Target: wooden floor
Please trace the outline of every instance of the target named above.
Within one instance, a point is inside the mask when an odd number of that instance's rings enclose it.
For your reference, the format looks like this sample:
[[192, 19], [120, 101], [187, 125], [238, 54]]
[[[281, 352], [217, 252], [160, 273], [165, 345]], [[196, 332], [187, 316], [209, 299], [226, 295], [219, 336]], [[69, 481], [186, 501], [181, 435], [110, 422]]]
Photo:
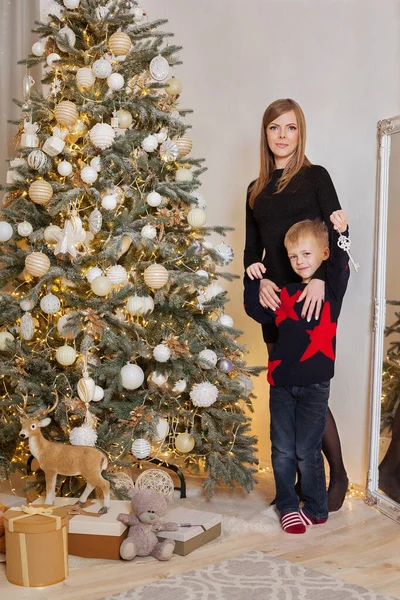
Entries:
[[95, 600], [119, 591], [142, 585], [155, 580], [175, 575], [242, 554], [253, 549], [299, 564], [392, 597], [400, 599], [400, 525], [367, 505], [359, 498], [349, 498], [341, 511], [330, 515], [328, 523], [308, 529], [305, 535], [293, 536], [281, 532], [265, 535], [253, 533], [206, 546], [185, 557], [174, 556], [167, 564], [153, 561], [142, 564], [119, 562], [94, 567], [72, 570], [69, 579], [61, 584], [45, 588], [23, 588], [9, 584], [5, 576], [5, 564], [0, 564], [0, 597], [6, 600]]

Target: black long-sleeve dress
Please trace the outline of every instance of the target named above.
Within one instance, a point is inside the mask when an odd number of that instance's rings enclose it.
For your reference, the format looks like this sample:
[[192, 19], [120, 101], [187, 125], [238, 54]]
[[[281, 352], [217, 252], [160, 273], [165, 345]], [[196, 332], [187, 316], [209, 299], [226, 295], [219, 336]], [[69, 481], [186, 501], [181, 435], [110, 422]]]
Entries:
[[[312, 165], [303, 168], [291, 181], [287, 187], [279, 193], [274, 193], [284, 169], [277, 169], [273, 171], [271, 179], [255, 200], [253, 210], [249, 204], [249, 190], [247, 194], [246, 209], [246, 237], [244, 253], [244, 265], [245, 269], [252, 264], [258, 262], [263, 262], [266, 268], [265, 278], [270, 279], [280, 287], [292, 282], [297, 282], [301, 279], [295, 274], [291, 267], [284, 244], [285, 234], [292, 225], [306, 219], [321, 218], [327, 225], [331, 235], [333, 230], [329, 217], [332, 212], [341, 208], [335, 189], [329, 174], [324, 167], [317, 165]], [[263, 325], [263, 334], [265, 342], [276, 342], [277, 332], [275, 325]], [[323, 272], [318, 271], [317, 275], [323, 277]]]

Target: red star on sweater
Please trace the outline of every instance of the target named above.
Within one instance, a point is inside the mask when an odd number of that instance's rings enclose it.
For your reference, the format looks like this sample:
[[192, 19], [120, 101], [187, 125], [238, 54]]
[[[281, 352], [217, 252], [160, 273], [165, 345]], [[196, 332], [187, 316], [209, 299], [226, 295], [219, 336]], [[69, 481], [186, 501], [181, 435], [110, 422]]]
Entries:
[[292, 319], [296, 321], [299, 320], [299, 316], [295, 312], [294, 306], [297, 300], [302, 293], [302, 290], [297, 290], [295, 294], [290, 297], [286, 288], [283, 288], [280, 297], [281, 303], [280, 307], [276, 311], [276, 325], [278, 326], [280, 323], [288, 318]]
[[268, 369], [267, 380], [269, 384], [273, 386], [275, 385], [272, 375], [272, 373], [277, 366], [283, 361], [281, 360], [276, 360], [274, 361], [269, 361], [268, 364]]
[[302, 362], [315, 355], [319, 351], [329, 358], [334, 360], [335, 356], [332, 342], [336, 334], [337, 324], [331, 321], [331, 316], [330, 303], [325, 301], [321, 315], [320, 323], [312, 330], [306, 330], [310, 337], [310, 343], [300, 360]]

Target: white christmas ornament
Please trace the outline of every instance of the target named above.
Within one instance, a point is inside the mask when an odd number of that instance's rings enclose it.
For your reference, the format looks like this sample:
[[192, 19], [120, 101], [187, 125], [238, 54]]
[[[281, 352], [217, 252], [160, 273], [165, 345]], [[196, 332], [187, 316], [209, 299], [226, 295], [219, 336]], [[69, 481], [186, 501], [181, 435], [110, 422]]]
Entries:
[[88, 403], [93, 400], [94, 395], [95, 391], [95, 383], [93, 379], [89, 377], [87, 373], [84, 373], [84, 376], [78, 381], [77, 388], [78, 396], [84, 403]]
[[200, 269], [199, 268], [196, 272], [196, 275], [207, 280], [209, 279], [209, 275], [207, 271]]
[[146, 268], [144, 272], [144, 281], [150, 288], [155, 289], [159, 289], [163, 287], [168, 281], [168, 272], [163, 265], [157, 264], [155, 263]]
[[96, 156], [91, 160], [90, 165], [92, 167], [97, 170], [96, 171], [100, 172], [101, 170], [101, 158], [100, 156]]
[[69, 440], [72, 445], [77, 446], [86, 446], [95, 447], [97, 440], [97, 434], [95, 430], [91, 426], [87, 425], [82, 426], [73, 428], [70, 433]]
[[49, 156], [52, 157], [56, 156], [62, 152], [65, 146], [65, 141], [54, 135], [49, 138], [47, 138], [42, 148], [45, 153]]
[[176, 159], [179, 154], [178, 147], [174, 141], [169, 138], [163, 142], [160, 147], [160, 155], [161, 159], [165, 162], [170, 162]]
[[7, 345], [7, 341], [12, 342], [14, 341], [14, 336], [10, 333], [7, 331], [1, 331], [0, 334], [0, 351], [3, 351], [8, 349]]
[[105, 196], [102, 199], [102, 207], [106, 210], [113, 210], [115, 209], [117, 205], [117, 201], [115, 196], [110, 194]]
[[56, 296], [50, 293], [42, 297], [40, 303], [40, 307], [42, 311], [46, 314], [53, 314], [57, 313], [61, 306], [60, 301]]
[[74, 47], [76, 42], [76, 37], [74, 32], [70, 27], [65, 26], [59, 30], [58, 35], [56, 38], [56, 44], [59, 49], [64, 52], [68, 52], [70, 47]]
[[222, 288], [219, 284], [213, 283], [211, 284], [205, 288], [204, 293], [207, 302], [208, 301], [209, 301], [216, 297], [216, 296], [225, 292], [224, 288]]
[[203, 349], [198, 355], [198, 359], [200, 366], [204, 369], [210, 369], [217, 365], [217, 356], [215, 352], [209, 349]]
[[35, 327], [34, 320], [29, 312], [25, 312], [21, 319], [19, 329], [20, 334], [22, 338], [27, 341], [31, 340], [34, 336], [34, 329]]
[[44, 238], [47, 243], [52, 244], [56, 244], [59, 240], [62, 234], [62, 230], [59, 226], [55, 225], [51, 225], [47, 227], [46, 227], [44, 231]]
[[77, 354], [74, 348], [66, 344], [58, 348], [56, 352], [56, 358], [57, 362], [63, 366], [70, 366], [75, 362]]
[[186, 390], [187, 384], [186, 380], [184, 379], [182, 379], [177, 381], [172, 389], [173, 392], [177, 394], [181, 394], [182, 393]]
[[194, 228], [200, 228], [204, 226], [206, 222], [206, 212], [199, 208], [195, 208], [190, 210], [187, 216], [187, 220], [190, 226]]
[[89, 218], [89, 229], [93, 234], [97, 234], [101, 229], [102, 225], [102, 215], [100, 211], [96, 208], [90, 213]]
[[158, 133], [154, 134], [154, 136], [159, 144], [161, 144], [167, 140], [168, 136], [168, 129], [165, 127], [163, 127]]
[[194, 437], [187, 432], [176, 435], [178, 436], [175, 439], [175, 446], [177, 450], [183, 453], [188, 453], [193, 449], [195, 445], [195, 441]]
[[15, 158], [10, 161], [10, 166], [14, 169], [7, 171], [7, 176], [6, 183], [11, 184], [25, 181], [25, 177], [16, 170], [14, 170], [15, 167], [19, 167], [23, 166], [27, 164], [25, 158]]
[[102, 275], [95, 278], [91, 283], [91, 288], [94, 294], [100, 297], [104, 297], [108, 295], [111, 291], [112, 287], [112, 282], [107, 277]]
[[48, 66], [53, 67], [53, 64], [61, 59], [60, 55], [56, 53], [50, 53], [47, 57], [46, 61]]
[[146, 315], [152, 313], [154, 309], [154, 301], [152, 297], [151, 296], [147, 296], [145, 297], [144, 298], [144, 312]]
[[183, 168], [176, 170], [175, 177], [175, 181], [180, 183], [183, 182], [191, 182], [193, 179], [193, 175], [191, 171], [187, 169]]
[[201, 407], [208, 407], [215, 403], [217, 399], [218, 395], [218, 390], [216, 386], [208, 382], [202, 382], [204, 383], [194, 384], [190, 392], [190, 397], [194, 406]]
[[33, 299], [22, 299], [20, 302], [20, 306], [23, 311], [29, 311], [33, 309], [35, 305], [35, 303]]
[[143, 139], [141, 146], [146, 152], [152, 152], [157, 149], [158, 145], [157, 139], [154, 135], [150, 135]]
[[91, 166], [85, 166], [81, 171], [81, 178], [83, 182], [89, 184], [94, 183], [97, 179], [98, 177], [98, 173], [96, 169], [95, 169]]
[[223, 326], [226, 327], [232, 328], [234, 326], [234, 322], [232, 318], [228, 315], [224, 314], [225, 315], [221, 315], [218, 319], [218, 323]]
[[38, 149], [33, 151], [28, 155], [27, 162], [30, 168], [35, 169], [33, 170], [38, 170], [42, 168], [46, 165], [47, 161], [47, 159], [46, 155], [43, 151]]
[[152, 207], [156, 207], [160, 205], [162, 201], [162, 199], [161, 195], [157, 192], [153, 191], [148, 194], [146, 198], [146, 202]]
[[166, 362], [170, 359], [171, 355], [171, 351], [165, 344], [161, 343], [154, 348], [153, 352], [153, 356], [157, 362]]
[[57, 325], [57, 330], [60, 336], [65, 338], [68, 339], [72, 339], [76, 336], [71, 332], [72, 333], [68, 332], [67, 334], [64, 328], [66, 326], [69, 319], [69, 314], [65, 314], [67, 315], [64, 315], [58, 320]]
[[159, 55], [154, 57], [150, 63], [149, 69], [151, 75], [155, 80], [160, 82], [164, 80], [168, 77], [169, 71], [169, 65], [168, 61], [163, 56]]
[[191, 194], [194, 199], [195, 197], [197, 207], [202, 209], [206, 208], [207, 205], [205, 200], [203, 196], [197, 191], [191, 192]]
[[95, 84], [96, 78], [92, 68], [88, 67], [83, 67], [77, 70], [76, 76], [77, 84], [80, 88], [87, 89], [91, 88]]
[[132, 315], [135, 316], [141, 315], [145, 313], [145, 307], [144, 298], [139, 296], [132, 296], [128, 298], [126, 308], [127, 312]]
[[154, 386], [161, 387], [166, 384], [168, 380], [168, 376], [156, 372], [152, 372], [151, 376], [150, 377], [150, 381], [156, 385]]
[[100, 402], [104, 397], [104, 390], [101, 386], [95, 385], [95, 390], [94, 395], [92, 399], [93, 402]]
[[55, 256], [59, 254], [69, 254], [74, 259], [77, 255], [76, 245], [83, 242], [86, 236], [86, 232], [82, 228], [77, 226], [82, 221], [72, 218], [65, 220], [63, 229], [57, 242], [54, 252]]
[[79, 7], [80, 1], [81, 0], [63, 0], [63, 2], [64, 6], [68, 9], [73, 10]]
[[162, 418], [159, 418], [157, 426], [156, 425], [157, 434], [155, 438], [157, 441], [161, 441], [165, 439], [167, 436], [169, 432], [169, 424], [167, 420]]
[[108, 76], [107, 81], [108, 86], [111, 90], [116, 91], [120, 90], [124, 87], [125, 83], [124, 78], [121, 74], [117, 73], [112, 73], [112, 74]]
[[232, 248], [228, 245], [223, 242], [219, 243], [221, 244], [216, 245], [214, 249], [215, 250], [224, 266], [228, 264], [233, 260], [234, 256], [234, 252]]
[[134, 440], [131, 449], [132, 454], [137, 458], [142, 459], [147, 458], [150, 454], [151, 450], [151, 446], [148, 440], [142, 438]]
[[174, 140], [178, 148], [179, 154], [179, 156], [183, 157], [188, 155], [191, 151], [193, 146], [193, 143], [190, 137], [186, 135], [181, 136], [181, 137]]
[[123, 129], [129, 128], [133, 121], [133, 119], [132, 115], [129, 111], [122, 109], [121, 109], [117, 111], [117, 116], [119, 125], [118, 126]]
[[114, 265], [107, 270], [106, 275], [113, 285], [120, 285], [126, 283], [128, 278], [126, 269], [121, 265]]
[[245, 396], [249, 396], [251, 393], [254, 387], [253, 381], [252, 381], [251, 377], [250, 377], [246, 375], [239, 375], [236, 380], [240, 385], [242, 389]]
[[115, 138], [115, 132], [113, 128], [109, 125], [105, 123], [97, 123], [90, 131], [90, 138], [93, 144], [98, 148], [105, 149], [112, 146], [113, 142]]
[[152, 490], [169, 498], [173, 497], [174, 491], [174, 482], [168, 473], [161, 469], [146, 469], [138, 476], [135, 482], [135, 489], [141, 490], [143, 489], [148, 490]]
[[89, 283], [92, 283], [93, 280], [98, 277], [103, 275], [103, 273], [102, 269], [96, 266], [89, 269], [86, 275], [86, 277]]
[[143, 19], [144, 13], [144, 11], [142, 7], [138, 6], [134, 6], [131, 11], [131, 12], [133, 16], [133, 21], [135, 22], [139, 22]]
[[4, 242], [8, 241], [12, 238], [13, 234], [13, 228], [8, 222], [4, 221], [0, 221], [0, 242]]
[[142, 369], [138, 365], [129, 363], [122, 367], [120, 372], [122, 385], [125, 389], [132, 390], [139, 388], [143, 384], [144, 378], [144, 373]]
[[110, 62], [108, 60], [104, 59], [99, 59], [94, 62], [94, 63], [92, 67], [92, 70], [95, 76], [96, 77], [100, 79], [106, 79], [111, 75], [112, 71], [112, 66]]
[[144, 226], [141, 230], [141, 236], [146, 239], [150, 240], [154, 240], [157, 236], [157, 232], [156, 228], [148, 224]]
[[32, 54], [33, 54], [38, 57], [42, 57], [45, 52], [45, 45], [40, 40], [32, 45]]
[[38, 123], [26, 120], [25, 119], [24, 126], [24, 132], [21, 136], [21, 144], [20, 144], [22, 148], [31, 148], [39, 146], [39, 138], [37, 134], [41, 126]]
[[64, 177], [71, 175], [73, 169], [72, 164], [67, 161], [62, 161], [57, 165], [57, 170], [60, 175]]

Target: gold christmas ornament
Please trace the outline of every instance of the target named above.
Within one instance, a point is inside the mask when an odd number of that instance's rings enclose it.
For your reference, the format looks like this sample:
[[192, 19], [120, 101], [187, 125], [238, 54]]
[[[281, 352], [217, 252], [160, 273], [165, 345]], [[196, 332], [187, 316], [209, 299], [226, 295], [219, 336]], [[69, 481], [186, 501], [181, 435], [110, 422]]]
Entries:
[[168, 279], [168, 272], [163, 265], [157, 264], [153, 264], [146, 268], [144, 272], [144, 278], [146, 285], [153, 289], [159, 289], [163, 287], [167, 283]]
[[184, 157], [188, 155], [191, 151], [193, 147], [193, 143], [189, 136], [185, 135], [182, 136], [182, 137], [174, 139], [176, 146], [177, 144], [179, 155], [180, 157]]
[[45, 254], [41, 252], [33, 252], [26, 257], [25, 262], [25, 268], [28, 274], [35, 277], [41, 277], [45, 275], [49, 270], [51, 265], [49, 257]]
[[94, 85], [96, 78], [91, 67], [83, 67], [77, 70], [76, 77], [78, 87], [84, 89], [88, 89]]
[[182, 91], [182, 85], [180, 81], [176, 78], [175, 77], [171, 77], [171, 78], [167, 80], [165, 88], [166, 93], [170, 96], [174, 96], [179, 95]]
[[107, 296], [110, 292], [112, 288], [112, 282], [106, 276], [100, 275], [94, 279], [91, 283], [91, 288], [94, 294], [101, 297]]
[[128, 111], [123, 109], [117, 111], [118, 124], [119, 128], [125, 129], [129, 127], [132, 124], [133, 120], [132, 114]]
[[118, 258], [120, 257], [128, 251], [132, 243], [132, 241], [130, 237], [128, 236], [123, 236], [122, 241], [121, 250], [119, 251]]
[[71, 126], [75, 124], [78, 119], [78, 112], [76, 106], [73, 102], [67, 100], [61, 102], [56, 106], [55, 111], [55, 117], [58, 123], [67, 126]]
[[175, 439], [175, 446], [177, 450], [183, 453], [189, 453], [194, 448], [195, 444], [195, 439], [187, 432], [178, 435]]
[[84, 123], [81, 119], [78, 119], [73, 126], [69, 127], [69, 132], [67, 136], [66, 135], [66, 140], [70, 143], [76, 143], [78, 139], [82, 137], [87, 133], [87, 129], [85, 124]]
[[7, 341], [13, 342], [14, 340], [14, 336], [10, 333], [7, 331], [1, 331], [0, 334], [0, 351], [3, 351], [7, 349]]
[[189, 224], [191, 227], [196, 228], [200, 228], [204, 226], [206, 222], [206, 214], [204, 210], [197, 208], [193, 208], [195, 209], [190, 210], [187, 216], [187, 220]]
[[57, 349], [56, 354], [56, 358], [57, 362], [63, 366], [70, 366], [75, 362], [77, 354], [74, 348], [66, 344]]
[[95, 392], [95, 381], [90, 377], [85, 372], [84, 375], [78, 382], [77, 386], [77, 390], [79, 397], [84, 403], [88, 403], [93, 400]]
[[131, 38], [126, 33], [122, 32], [116, 32], [110, 36], [109, 41], [109, 46], [111, 50], [115, 56], [123, 56], [127, 54], [131, 48], [132, 44]]
[[44, 205], [48, 203], [51, 199], [53, 195], [53, 189], [50, 183], [44, 180], [40, 179], [33, 182], [30, 186], [28, 192], [29, 196], [33, 202], [40, 205]]

